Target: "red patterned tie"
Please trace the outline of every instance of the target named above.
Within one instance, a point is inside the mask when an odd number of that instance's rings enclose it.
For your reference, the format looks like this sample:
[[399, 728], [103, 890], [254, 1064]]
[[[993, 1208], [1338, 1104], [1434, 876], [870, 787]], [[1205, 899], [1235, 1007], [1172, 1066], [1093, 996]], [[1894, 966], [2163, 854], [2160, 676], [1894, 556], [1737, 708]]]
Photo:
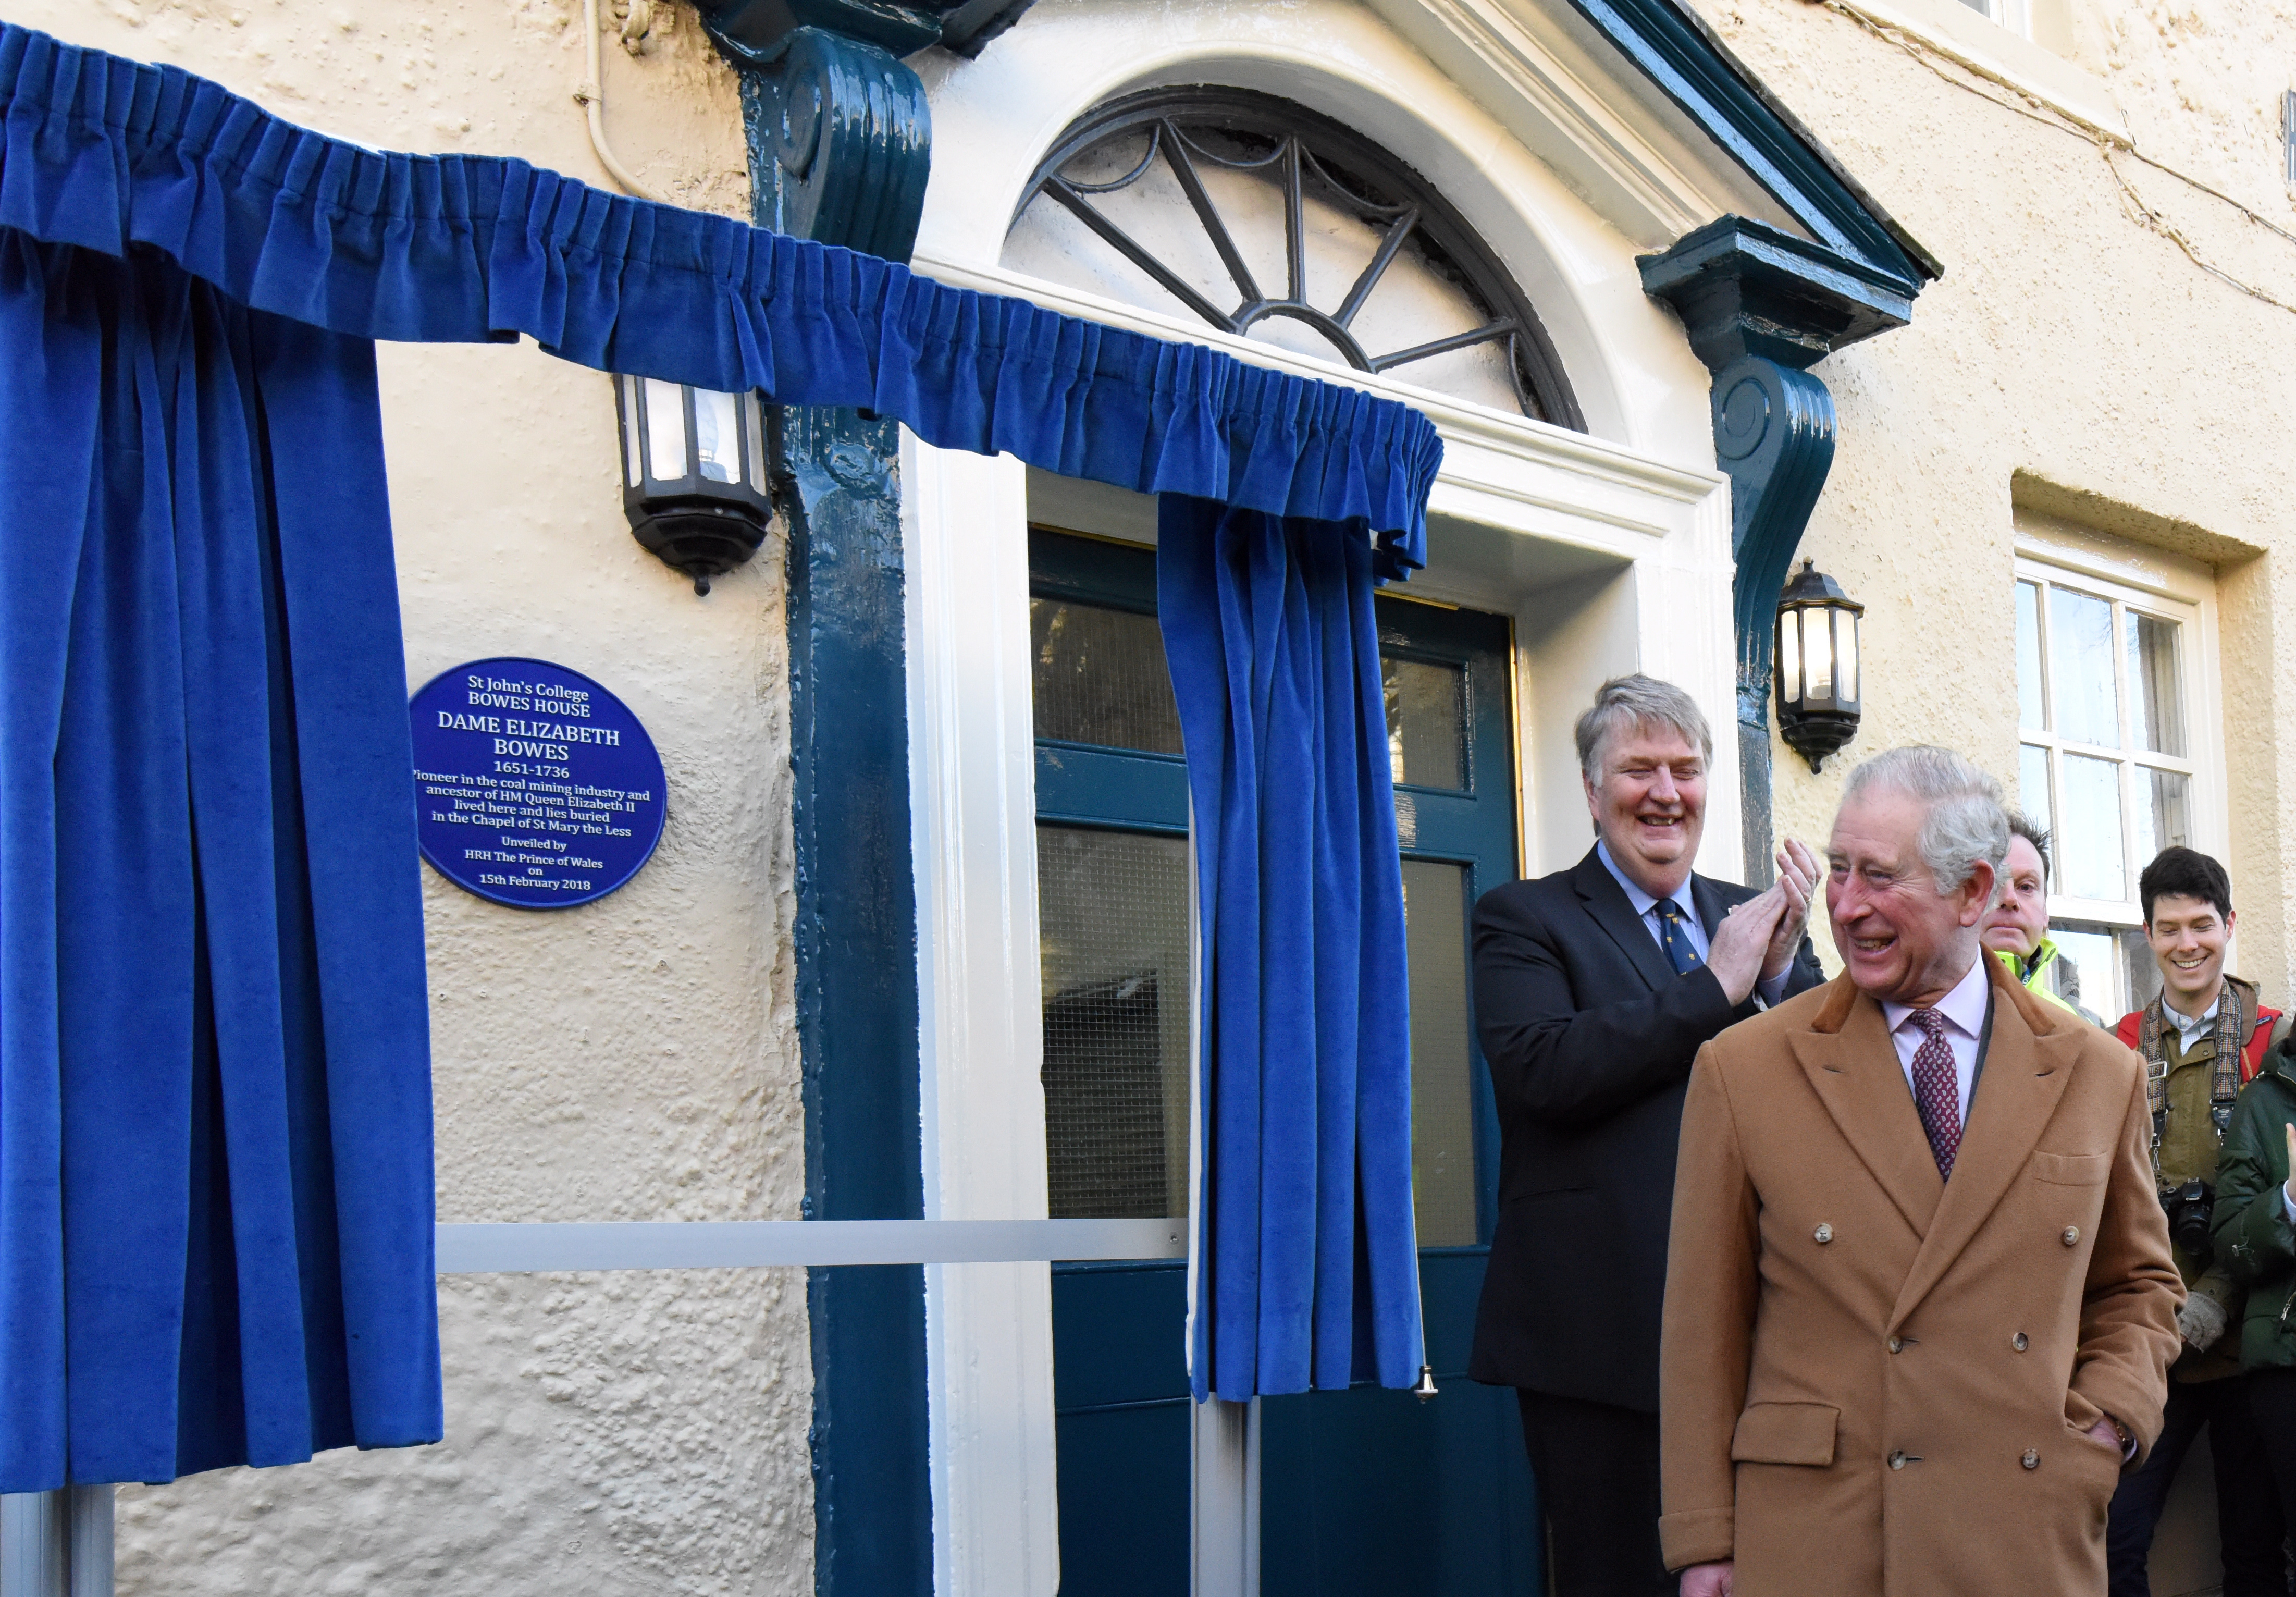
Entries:
[[1946, 1019], [1933, 1008], [1915, 1008], [1909, 1017], [1924, 1034], [1912, 1061], [1912, 1078], [1918, 1110], [1941, 1177], [1949, 1179], [1962, 1136], [1958, 1080], [1953, 1052], [1945, 1036]]

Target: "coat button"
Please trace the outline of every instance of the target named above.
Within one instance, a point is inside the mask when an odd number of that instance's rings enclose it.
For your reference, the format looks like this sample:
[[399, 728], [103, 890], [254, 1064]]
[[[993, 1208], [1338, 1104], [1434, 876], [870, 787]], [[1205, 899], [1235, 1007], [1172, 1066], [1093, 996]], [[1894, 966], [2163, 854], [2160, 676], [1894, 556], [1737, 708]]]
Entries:
[[2062, 1233], [2062, 1240], [2066, 1247], [2072, 1247], [2079, 1242], [2080, 1236], [2079, 1228], [2073, 1226], [2067, 1226]]
[[1907, 1461], [1907, 1455], [1901, 1451], [1893, 1451], [1888, 1457], [1887, 1462], [1891, 1469], [1902, 1469]]
[[1899, 1353], [1904, 1346], [1904, 1340], [1900, 1338], [1893, 1336], [1887, 1339], [1888, 1351], [1893, 1354]]
[[2014, 1350], [2022, 1353], [2028, 1350], [2030, 1344], [2026, 1333], [2020, 1331], [2013, 1336], [2012, 1344]]
[[1833, 1230], [1828, 1222], [1820, 1222], [1816, 1228], [1814, 1233], [1815, 1240], [1821, 1245], [1829, 1244], [1833, 1239]]
[[2029, 1470], [2037, 1469], [2039, 1461], [2038, 1452], [2029, 1448], [2023, 1453], [2021, 1461], [2023, 1468]]

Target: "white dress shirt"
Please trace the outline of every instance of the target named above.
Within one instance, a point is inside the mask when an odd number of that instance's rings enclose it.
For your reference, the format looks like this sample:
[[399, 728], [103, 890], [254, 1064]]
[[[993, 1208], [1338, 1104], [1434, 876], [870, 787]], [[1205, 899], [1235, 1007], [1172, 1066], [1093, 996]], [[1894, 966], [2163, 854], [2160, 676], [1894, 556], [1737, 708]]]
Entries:
[[[1988, 998], [1988, 955], [1981, 953], [1957, 984], [1933, 1006], [1947, 1022], [1943, 1035], [1953, 1054], [1957, 1080], [1959, 1116], [1965, 1127]], [[1913, 1019], [1915, 1006], [1883, 1002], [1883, 1015], [1909, 1088], [1920, 1100], [1913, 1078], [1913, 1058], [1927, 1034]]]
[[[1618, 866], [1603, 842], [1597, 842], [1597, 858], [1624, 891], [1629, 901], [1660, 949], [1664, 951], [1664, 939], [1656, 907], [1660, 901], [1646, 892]], [[1709, 958], [1710, 943], [1693, 901], [1691, 879], [1686, 876], [1683, 884], [1670, 897], [1683, 913], [1682, 928], [1702, 965]], [[1758, 982], [1757, 992], [1765, 1007], [1774, 1007], [1782, 998], [1792, 967], [1774, 979]]]

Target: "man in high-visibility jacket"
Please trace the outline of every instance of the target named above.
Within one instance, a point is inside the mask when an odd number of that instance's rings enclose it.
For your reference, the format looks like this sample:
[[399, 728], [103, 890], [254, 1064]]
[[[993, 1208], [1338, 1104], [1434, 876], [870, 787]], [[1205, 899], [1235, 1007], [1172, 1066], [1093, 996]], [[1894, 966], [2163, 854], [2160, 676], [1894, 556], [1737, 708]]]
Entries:
[[1998, 900], [1981, 927], [1981, 943], [2008, 967], [2013, 978], [2039, 998], [2101, 1025], [2101, 1019], [2079, 1006], [2078, 974], [2047, 934], [2047, 885], [2049, 835], [2021, 812], [2010, 811], [2010, 849], [2001, 874]]

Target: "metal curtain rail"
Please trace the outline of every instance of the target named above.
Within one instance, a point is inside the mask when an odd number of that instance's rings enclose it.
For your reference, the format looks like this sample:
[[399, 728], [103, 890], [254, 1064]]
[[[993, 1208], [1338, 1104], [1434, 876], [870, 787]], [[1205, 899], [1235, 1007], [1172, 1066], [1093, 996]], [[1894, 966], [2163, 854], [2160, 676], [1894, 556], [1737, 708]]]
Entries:
[[1185, 1218], [988, 1221], [874, 1220], [761, 1222], [441, 1223], [436, 1227], [439, 1274], [768, 1266], [827, 1266], [1185, 1258], [1188, 1248]]

